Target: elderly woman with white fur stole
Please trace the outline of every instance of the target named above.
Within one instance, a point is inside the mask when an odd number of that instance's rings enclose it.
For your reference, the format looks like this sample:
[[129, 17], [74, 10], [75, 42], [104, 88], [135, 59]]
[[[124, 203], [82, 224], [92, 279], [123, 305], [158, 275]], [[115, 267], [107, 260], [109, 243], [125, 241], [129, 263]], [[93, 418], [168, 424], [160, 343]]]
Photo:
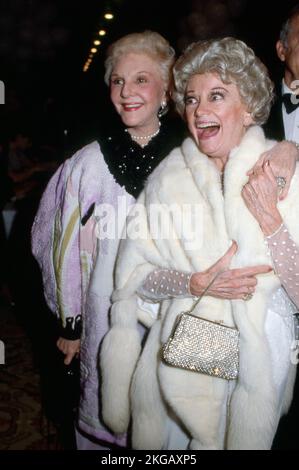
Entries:
[[[120, 249], [116, 273], [116, 287], [111, 314], [111, 328], [104, 340], [101, 353], [103, 417], [107, 425], [116, 433], [125, 432], [132, 418], [132, 447], [139, 449], [270, 449], [280, 418], [290, 406], [296, 369], [294, 351], [296, 310], [299, 303], [299, 166], [295, 171], [287, 197], [282, 200], [279, 196], [285, 181], [284, 177], [275, 177], [267, 161], [253, 172], [249, 171], [263, 152], [272, 148], [275, 143], [266, 139], [260, 126], [267, 120], [271, 104], [273, 88], [266, 69], [250, 48], [233, 37], [196, 43], [188, 47], [174, 67], [175, 91], [174, 97], [179, 113], [185, 117], [191, 136], [185, 140], [180, 148], [174, 149], [151, 175], [130, 216]], [[162, 360], [161, 350], [171, 334], [178, 315], [189, 309], [204, 294], [194, 312], [196, 316], [237, 329], [239, 333], [239, 367], [236, 381], [170, 366]], [[138, 322], [151, 328], [142, 348]], [[144, 300], [152, 302], [154, 308], [150, 311]], [[160, 218], [152, 216], [158, 206]]]

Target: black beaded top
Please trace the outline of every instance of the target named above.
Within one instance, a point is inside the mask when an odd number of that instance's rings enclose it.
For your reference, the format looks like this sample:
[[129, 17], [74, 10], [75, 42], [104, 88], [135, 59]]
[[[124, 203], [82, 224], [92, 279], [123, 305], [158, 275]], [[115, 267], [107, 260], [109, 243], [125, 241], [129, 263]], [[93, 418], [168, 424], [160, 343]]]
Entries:
[[118, 184], [125, 187], [127, 192], [136, 198], [143, 189], [147, 178], [158, 165], [169, 153], [174, 148], [181, 144], [184, 136], [183, 125], [173, 122], [164, 121], [161, 122], [160, 131], [157, 136], [151, 139], [147, 145], [142, 148], [137, 142], [133, 141], [130, 135], [123, 127], [116, 133], [102, 137], [99, 142], [105, 160], [111, 173], [114, 177]]

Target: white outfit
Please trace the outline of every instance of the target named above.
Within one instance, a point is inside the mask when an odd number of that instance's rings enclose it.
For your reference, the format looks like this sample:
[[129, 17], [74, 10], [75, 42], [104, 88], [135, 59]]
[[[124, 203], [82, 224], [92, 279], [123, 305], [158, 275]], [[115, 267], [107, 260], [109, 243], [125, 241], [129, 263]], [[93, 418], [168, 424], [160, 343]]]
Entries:
[[[103, 378], [103, 418], [114, 432], [125, 432], [132, 413], [133, 425], [132, 447], [143, 449], [179, 448], [202, 449], [270, 449], [281, 414], [286, 411], [291, 401], [296, 367], [289, 360], [293, 326], [292, 320], [293, 306], [280, 286], [279, 278], [273, 272], [259, 276], [255, 295], [248, 303], [241, 300], [228, 301], [205, 296], [194, 313], [214, 321], [222, 320], [227, 326], [236, 326], [240, 332], [240, 367], [238, 380], [233, 383], [220, 379], [167, 366], [160, 359], [159, 352], [162, 344], [167, 340], [178, 314], [189, 309], [193, 302], [191, 298], [166, 300], [162, 302], [158, 318], [152, 326], [142, 353], [136, 326], [138, 320], [149, 325], [153, 323], [138, 306], [136, 293], [154, 267], [189, 272], [206, 270], [227, 251], [232, 239], [238, 242], [238, 251], [231, 264], [231, 268], [262, 264], [273, 264], [258, 223], [247, 209], [241, 195], [241, 191], [248, 178], [245, 173], [254, 165], [260, 154], [273, 146], [274, 142], [267, 141], [259, 126], [248, 129], [238, 148], [232, 151], [225, 170], [223, 195], [219, 174], [213, 162], [199, 151], [192, 139], [187, 139], [164, 160], [149, 178], [148, 184], [138, 200], [140, 205], [138, 222], [144, 230], [144, 238], [136, 240], [128, 239], [121, 244], [116, 273], [116, 289], [112, 311], [112, 328], [104, 340], [101, 358]], [[299, 167], [294, 175], [288, 198], [278, 204], [285, 223], [294, 241], [299, 242], [298, 218], [299, 214]], [[168, 209], [174, 202], [183, 208], [187, 205], [200, 205], [201, 229], [191, 241]], [[149, 216], [152, 204], [162, 204], [164, 212], [160, 224], [170, 224], [178, 238], [161, 239], [153, 236], [156, 231]], [[184, 436], [175, 448], [171, 442], [168, 422], [174, 414]]]

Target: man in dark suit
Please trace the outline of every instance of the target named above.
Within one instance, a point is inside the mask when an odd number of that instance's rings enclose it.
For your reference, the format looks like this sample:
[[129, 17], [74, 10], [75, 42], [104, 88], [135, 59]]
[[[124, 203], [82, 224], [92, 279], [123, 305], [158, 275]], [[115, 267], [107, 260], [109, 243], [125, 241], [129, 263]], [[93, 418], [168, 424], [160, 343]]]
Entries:
[[267, 136], [279, 140], [285, 139], [299, 143], [299, 3], [291, 11], [286, 20], [282, 26], [279, 39], [276, 44], [276, 49], [278, 57], [284, 65], [284, 75], [281, 81], [277, 85], [276, 89], [277, 99], [272, 108], [271, 114], [265, 128]]
[[[278, 57], [284, 66], [284, 73], [281, 81], [277, 84], [276, 91], [277, 98], [272, 108], [270, 117], [265, 127], [266, 136], [278, 140], [286, 139], [299, 144], [299, 3], [291, 11], [287, 19], [282, 26], [279, 39], [276, 44], [276, 49]], [[292, 405], [287, 415], [281, 419], [273, 445], [273, 449], [299, 449], [298, 425], [299, 419], [299, 376], [297, 374]]]

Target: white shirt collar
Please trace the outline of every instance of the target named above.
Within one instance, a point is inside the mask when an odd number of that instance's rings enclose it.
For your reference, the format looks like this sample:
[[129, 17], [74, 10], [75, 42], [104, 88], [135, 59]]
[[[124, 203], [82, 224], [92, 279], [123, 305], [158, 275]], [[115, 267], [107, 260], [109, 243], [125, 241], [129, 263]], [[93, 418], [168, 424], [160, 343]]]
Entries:
[[[289, 114], [286, 113], [285, 107], [286, 106], [282, 105], [282, 110], [284, 130], [286, 139], [298, 142], [299, 144], [299, 108], [298, 108], [293, 112]], [[282, 92], [282, 95], [286, 93], [291, 93], [291, 95], [294, 91], [289, 88], [286, 84], [284, 80], [283, 79], [281, 88]]]

